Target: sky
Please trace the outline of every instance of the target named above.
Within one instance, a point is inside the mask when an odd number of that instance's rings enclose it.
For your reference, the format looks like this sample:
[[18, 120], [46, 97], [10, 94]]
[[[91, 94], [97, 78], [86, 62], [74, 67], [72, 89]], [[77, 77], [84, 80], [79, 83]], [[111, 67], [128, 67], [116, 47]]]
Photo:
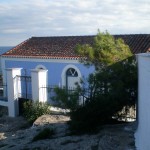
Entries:
[[150, 34], [150, 0], [0, 0], [0, 46], [15, 46], [28, 39], [32, 37], [53, 36], [65, 36], [88, 35], [95, 35], [98, 33], [98, 29], [102, 32], [107, 31], [111, 34]]

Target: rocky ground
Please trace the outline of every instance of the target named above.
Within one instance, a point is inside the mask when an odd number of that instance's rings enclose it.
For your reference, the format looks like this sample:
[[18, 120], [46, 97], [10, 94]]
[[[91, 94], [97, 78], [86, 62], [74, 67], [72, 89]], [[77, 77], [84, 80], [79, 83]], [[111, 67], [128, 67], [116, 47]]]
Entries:
[[[88, 135], [88, 134], [81, 135], [79, 136], [75, 135], [71, 135], [66, 122], [69, 120], [69, 117], [61, 115], [44, 115], [37, 119], [34, 123], [32, 127], [27, 125], [29, 124], [21, 117], [12, 118], [8, 117], [0, 117], [0, 150], [135, 150], [134, 145], [134, 137], [135, 123], [131, 123], [114, 125], [107, 125], [101, 128], [97, 133]], [[32, 142], [33, 137], [39, 133], [42, 129], [47, 127], [54, 129], [55, 133], [50, 139], [46, 139], [37, 141], [36, 142]]]

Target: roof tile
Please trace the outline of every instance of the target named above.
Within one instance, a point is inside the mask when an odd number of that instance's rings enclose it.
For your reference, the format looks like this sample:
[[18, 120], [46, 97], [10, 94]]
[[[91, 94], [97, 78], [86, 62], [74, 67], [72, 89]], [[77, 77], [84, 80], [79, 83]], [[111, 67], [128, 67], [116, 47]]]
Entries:
[[[46, 59], [50, 58], [54, 58], [61, 59], [59, 58], [76, 59], [80, 57], [80, 56], [75, 53], [75, 51], [74, 51], [77, 44], [88, 44], [92, 45], [95, 36], [62, 36], [60, 37], [33, 37], [23, 42], [9, 51], [3, 54], [2, 56], [9, 57], [15, 57], [34, 58], [46, 58]], [[127, 35], [114, 35], [115, 38], [121, 38], [126, 42], [124, 43], [128, 44], [133, 54], [144, 52], [147, 52], [150, 48], [150, 34], [131, 34]]]

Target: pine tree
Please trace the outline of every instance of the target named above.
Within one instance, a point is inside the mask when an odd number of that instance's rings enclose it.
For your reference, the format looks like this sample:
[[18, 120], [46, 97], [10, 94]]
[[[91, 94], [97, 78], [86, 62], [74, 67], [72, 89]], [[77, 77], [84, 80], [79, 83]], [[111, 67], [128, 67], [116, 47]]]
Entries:
[[85, 45], [78, 45], [76, 49], [76, 52], [82, 56], [81, 60], [80, 61], [84, 63], [86, 65], [94, 65], [96, 69], [98, 69], [102, 67], [111, 65], [132, 56], [132, 54], [130, 50], [128, 44], [127, 46], [121, 38], [117, 39], [116, 39], [106, 31], [107, 32], [101, 32], [99, 31], [97, 35], [94, 39], [94, 41], [92, 45], [87, 44]]

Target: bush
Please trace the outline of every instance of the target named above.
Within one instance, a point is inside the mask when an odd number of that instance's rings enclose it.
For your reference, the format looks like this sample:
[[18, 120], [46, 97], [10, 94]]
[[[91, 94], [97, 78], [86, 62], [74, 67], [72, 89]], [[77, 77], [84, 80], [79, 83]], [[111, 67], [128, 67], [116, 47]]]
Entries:
[[72, 129], [75, 130], [81, 131], [81, 132], [85, 130], [92, 130], [99, 125], [107, 124], [115, 121], [111, 118], [115, 116], [114, 115], [119, 117], [120, 116], [116, 114], [120, 111], [125, 107], [130, 106], [128, 107], [134, 106], [137, 98], [137, 86], [136, 65], [132, 62], [134, 62], [134, 58], [130, 58], [121, 62], [120, 62], [96, 72], [95, 74], [91, 74], [88, 79], [89, 89], [89, 97], [84, 106], [79, 108], [74, 111], [71, 112], [71, 120], [70, 124]]
[[39, 101], [34, 102], [30, 100], [31, 101], [27, 101], [23, 103], [23, 115], [29, 122], [30, 123], [32, 124], [36, 119], [42, 115], [47, 114], [51, 113], [50, 112], [50, 105], [46, 103], [38, 102]]
[[32, 140], [32, 142], [44, 139], [48, 139], [52, 137], [53, 134], [54, 136], [55, 131], [54, 133], [54, 129], [50, 128], [45, 128], [35, 136]]
[[55, 87], [54, 92], [55, 90], [56, 96], [51, 98], [58, 103], [59, 107], [61, 107], [65, 109], [70, 109], [71, 111], [76, 109], [77, 107], [78, 109], [79, 103], [79, 94], [77, 89], [69, 90], [64, 87], [64, 88]]
[[[99, 32], [95, 38], [92, 45], [78, 45], [76, 50], [79, 55], [82, 56], [80, 61], [88, 66], [93, 65], [95, 68], [95, 72], [90, 75], [87, 82], [87, 86], [89, 90], [88, 98], [88, 102], [82, 107], [78, 108], [71, 112], [71, 120], [70, 124], [73, 129], [81, 131], [86, 130], [90, 130], [100, 124], [104, 124], [109, 123], [114, 115], [115, 115], [125, 107], [128, 106], [134, 106], [137, 98], [137, 72], [136, 61], [129, 48], [124, 42], [124, 41], [120, 39], [116, 39], [112, 36], [107, 32]], [[81, 59], [85, 57], [87, 59]]]
[[116, 112], [119, 108], [116, 108], [116, 104], [118, 107], [118, 105], [115, 100], [111, 99], [111, 100], [105, 97], [106, 98], [102, 97], [104, 98], [101, 97], [101, 99], [96, 99], [88, 102], [83, 106], [74, 111], [71, 112], [70, 115], [71, 118], [70, 127], [72, 130], [75, 130], [79, 132], [89, 132], [94, 130], [100, 125], [109, 124], [111, 121], [112, 123], [112, 117]]
[[0, 117], [5, 116], [3, 115], [8, 115], [8, 108], [5, 106], [0, 106]]

